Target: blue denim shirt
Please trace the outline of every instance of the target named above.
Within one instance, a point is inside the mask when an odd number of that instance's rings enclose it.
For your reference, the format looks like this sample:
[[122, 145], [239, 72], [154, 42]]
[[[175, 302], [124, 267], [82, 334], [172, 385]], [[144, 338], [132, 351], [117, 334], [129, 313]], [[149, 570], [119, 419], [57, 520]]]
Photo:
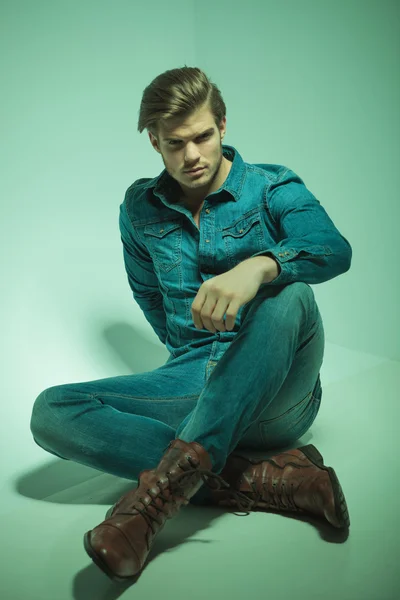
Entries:
[[280, 267], [280, 273], [276, 279], [266, 285], [282, 285], [298, 281], [314, 284], [325, 282], [349, 270], [353, 251], [349, 243], [339, 232], [319, 202], [296, 173], [283, 165], [245, 163], [235, 147], [222, 145], [223, 155], [233, 163], [227, 179], [219, 189], [205, 197], [199, 230], [189, 209], [179, 202], [181, 194], [179, 186], [165, 169], [158, 177], [137, 179], [128, 189], [120, 209], [119, 222], [126, 273], [134, 297], [154, 331], [173, 357], [177, 357], [193, 348], [212, 344], [212, 356], [218, 361], [239, 330], [244, 305], [239, 309], [233, 331], [213, 333], [205, 329], [197, 330], [192, 319], [191, 306], [203, 282], [231, 269], [244, 260], [254, 256], [267, 255], [274, 257]]

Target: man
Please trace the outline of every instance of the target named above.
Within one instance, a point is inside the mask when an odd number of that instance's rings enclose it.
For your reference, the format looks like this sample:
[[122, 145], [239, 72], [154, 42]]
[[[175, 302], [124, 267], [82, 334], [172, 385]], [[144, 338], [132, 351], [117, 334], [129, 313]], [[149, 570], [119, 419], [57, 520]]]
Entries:
[[[166, 522], [191, 500], [248, 510], [269, 509], [316, 514], [338, 528], [350, 527], [345, 497], [333, 468], [324, 466], [321, 454], [311, 445], [295, 449], [292, 443], [308, 430], [318, 411], [322, 393], [319, 374], [324, 344], [322, 321], [310, 286], [331, 279], [350, 269], [352, 248], [296, 173], [281, 165], [252, 165], [244, 162], [235, 147], [221, 145], [227, 128], [225, 116], [218, 127], [208, 102], [182, 119], [158, 124], [157, 135], [148, 132], [152, 145], [161, 155], [166, 168], [157, 179], [139, 179], [129, 188], [120, 209], [120, 226], [126, 272], [134, 296], [152, 327], [171, 354], [166, 364], [152, 372], [45, 389], [36, 401], [31, 426], [35, 441], [50, 452], [128, 478], [140, 477], [137, 488], [128, 492], [109, 510], [103, 523], [84, 534], [85, 549], [96, 564], [115, 581], [127, 581], [141, 573], [155, 538]], [[267, 459], [244, 458], [235, 448], [265, 449], [290, 448]]]

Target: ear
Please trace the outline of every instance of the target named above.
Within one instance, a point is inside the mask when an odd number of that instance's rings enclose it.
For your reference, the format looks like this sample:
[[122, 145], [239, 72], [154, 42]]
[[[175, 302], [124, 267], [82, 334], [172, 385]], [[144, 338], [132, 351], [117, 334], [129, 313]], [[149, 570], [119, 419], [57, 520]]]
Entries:
[[161, 151], [160, 151], [156, 137], [150, 132], [148, 132], [149, 137], [151, 145], [152, 145], [157, 152], [161, 153]]

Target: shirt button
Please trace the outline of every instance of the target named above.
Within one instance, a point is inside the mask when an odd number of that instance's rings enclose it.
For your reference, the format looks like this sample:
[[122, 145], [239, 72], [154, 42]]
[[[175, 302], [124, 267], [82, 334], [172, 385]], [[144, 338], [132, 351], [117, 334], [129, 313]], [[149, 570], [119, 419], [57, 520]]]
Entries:
[[208, 214], [210, 213], [210, 209], [207, 208], [205, 212]]

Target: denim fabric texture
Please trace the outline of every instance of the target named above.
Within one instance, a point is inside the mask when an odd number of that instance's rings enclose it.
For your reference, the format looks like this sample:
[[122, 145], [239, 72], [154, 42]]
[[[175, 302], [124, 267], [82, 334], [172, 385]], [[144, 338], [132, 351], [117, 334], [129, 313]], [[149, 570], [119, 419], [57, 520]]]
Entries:
[[238, 312], [233, 331], [213, 333], [205, 329], [197, 330], [191, 316], [191, 306], [201, 284], [207, 280], [231, 269], [247, 258], [262, 255], [272, 256], [279, 264], [281, 272], [275, 280], [262, 286], [279, 286], [295, 282], [318, 284], [332, 279], [350, 268], [352, 252], [349, 242], [340, 233], [318, 200], [306, 187], [302, 179], [287, 167], [273, 164], [246, 164], [235, 147], [223, 145], [223, 155], [233, 163], [228, 177], [220, 189], [206, 197], [201, 214], [201, 225], [199, 230], [189, 209], [179, 203], [179, 187], [165, 169], [156, 179], [140, 179], [127, 189], [124, 201], [121, 205], [119, 222], [126, 272], [133, 296], [162, 343], [175, 358], [192, 349], [218, 342], [218, 359], [226, 348], [225, 343], [233, 340], [239, 330], [244, 305]]
[[[214, 472], [220, 473], [230, 452], [239, 449], [264, 452], [295, 446], [295, 442], [308, 431], [319, 411], [322, 395], [320, 372], [324, 351], [324, 332], [322, 320], [311, 286], [336, 277], [350, 268], [352, 252], [349, 242], [340, 234], [320, 203], [293, 171], [281, 165], [245, 163], [233, 146], [223, 146], [224, 156], [234, 164], [223, 186], [205, 198], [198, 229], [190, 211], [177, 201], [179, 190], [165, 169], [157, 179], [140, 179], [129, 188], [120, 209], [119, 220], [125, 268], [133, 295], [156, 334], [170, 353], [165, 364], [155, 370], [136, 374], [54, 386], [41, 392], [34, 403], [31, 420], [31, 429], [35, 442], [48, 452], [127, 479], [137, 479], [142, 470], [156, 467], [169, 443], [175, 438], [201, 443], [210, 454]], [[273, 256], [282, 270], [273, 282], [261, 285], [255, 298], [240, 308], [233, 331], [213, 333], [195, 328], [190, 307], [203, 282], [234, 267], [245, 259], [263, 254]], [[191, 500], [195, 505], [207, 502], [208, 488], [204, 485]]]

